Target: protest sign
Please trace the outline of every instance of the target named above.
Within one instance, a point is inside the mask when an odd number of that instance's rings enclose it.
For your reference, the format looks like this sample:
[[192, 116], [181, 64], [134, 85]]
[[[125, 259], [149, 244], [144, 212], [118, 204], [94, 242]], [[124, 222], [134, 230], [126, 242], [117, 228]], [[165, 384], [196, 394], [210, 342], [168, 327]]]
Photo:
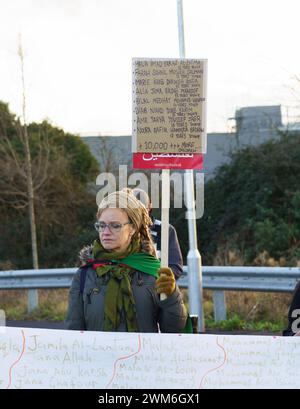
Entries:
[[21, 328], [6, 328], [0, 334], [0, 389], [27, 388], [87, 388], [162, 389], [247, 388], [300, 388], [300, 338], [295, 337], [206, 335], [192, 334], [167, 334], [87, 332]]
[[157, 153], [159, 154], [151, 153], [133, 153], [133, 169], [178, 169], [176, 170], [192, 169], [203, 170], [203, 154], [173, 154]]
[[171, 153], [206, 153], [206, 82], [207, 60], [191, 59], [133, 59], [133, 110], [132, 133], [133, 140], [132, 147], [132, 152]]

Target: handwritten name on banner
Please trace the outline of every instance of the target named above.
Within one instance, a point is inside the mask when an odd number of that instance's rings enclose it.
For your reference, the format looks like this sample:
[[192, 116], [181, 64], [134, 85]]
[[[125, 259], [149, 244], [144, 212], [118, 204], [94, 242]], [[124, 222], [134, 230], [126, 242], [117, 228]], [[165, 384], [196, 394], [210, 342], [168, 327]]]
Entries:
[[133, 59], [133, 152], [172, 153], [206, 153], [206, 81], [207, 61], [195, 59]]
[[224, 336], [187, 334], [181, 335], [169, 334], [108, 333], [33, 329], [23, 328], [6, 328], [0, 335], [0, 389], [29, 388], [134, 388], [138, 389], [163, 388], [181, 389], [192, 388], [300, 388], [300, 339], [295, 337], [290, 338], [257, 336]]

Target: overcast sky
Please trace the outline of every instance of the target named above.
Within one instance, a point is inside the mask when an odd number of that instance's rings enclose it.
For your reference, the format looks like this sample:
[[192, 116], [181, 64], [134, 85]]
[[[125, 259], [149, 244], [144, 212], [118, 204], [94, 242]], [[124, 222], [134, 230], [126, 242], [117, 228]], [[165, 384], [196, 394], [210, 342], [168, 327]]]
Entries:
[[[21, 87], [20, 64], [17, 53], [19, 32], [21, 34], [25, 57], [25, 73], [28, 121], [40, 121], [46, 118], [66, 131], [90, 133], [131, 134], [131, 57], [179, 57], [177, 21], [177, 0], [0, 0], [0, 100], [8, 102], [13, 113], [21, 114]], [[297, 87], [297, 82], [293, 77], [300, 74], [299, 37], [300, 0], [183, 0], [186, 53], [186, 58], [208, 58], [208, 131], [227, 131], [229, 118], [233, 116], [236, 109], [244, 106], [282, 104], [283, 114], [296, 115], [296, 99], [291, 88]], [[297, 92], [300, 100], [300, 82]]]

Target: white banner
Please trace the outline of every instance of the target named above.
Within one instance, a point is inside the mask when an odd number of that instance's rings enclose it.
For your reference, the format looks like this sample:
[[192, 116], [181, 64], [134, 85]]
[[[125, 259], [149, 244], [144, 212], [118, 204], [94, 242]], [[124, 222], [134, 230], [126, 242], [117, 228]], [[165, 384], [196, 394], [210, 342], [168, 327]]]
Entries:
[[153, 334], [88, 332], [2, 327], [0, 333], [0, 389], [29, 388], [95, 388], [150, 389], [257, 388], [300, 388], [300, 338], [294, 337], [287, 338], [264, 336], [238, 336], [182, 334]]

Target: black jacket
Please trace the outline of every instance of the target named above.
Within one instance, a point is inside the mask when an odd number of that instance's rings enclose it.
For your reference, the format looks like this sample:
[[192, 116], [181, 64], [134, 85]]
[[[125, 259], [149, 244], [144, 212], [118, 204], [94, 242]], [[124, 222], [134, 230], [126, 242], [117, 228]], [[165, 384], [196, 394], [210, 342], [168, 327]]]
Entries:
[[[168, 265], [172, 270], [174, 274], [177, 280], [182, 274], [183, 270], [183, 260], [182, 255], [175, 228], [170, 224], [169, 227], [169, 250]], [[152, 216], [152, 221], [153, 223], [151, 227], [151, 232], [152, 238], [155, 244], [158, 255], [160, 258], [161, 244], [161, 221], [156, 219]]]
[[[300, 331], [300, 323], [299, 319], [300, 315], [300, 282], [299, 282], [296, 287], [294, 291], [292, 302], [289, 310], [288, 317], [289, 322], [288, 327], [287, 329], [283, 331], [283, 336], [291, 336], [295, 335], [295, 332], [293, 332], [292, 327], [294, 321], [298, 320], [297, 326], [299, 331]], [[297, 315], [295, 310], [299, 310], [299, 312]], [[294, 317], [293, 315], [293, 311], [295, 315]]]
[[[150, 275], [136, 271], [133, 275], [131, 284], [136, 306], [137, 319], [139, 332], [157, 333], [159, 331], [167, 333], [178, 333], [182, 332], [185, 326], [187, 317], [187, 312], [183, 302], [181, 294], [177, 286], [173, 294], [169, 296], [166, 300], [161, 301], [155, 290], [155, 278]], [[69, 303], [67, 317], [65, 323], [66, 329], [73, 330], [103, 331], [104, 323], [104, 302], [109, 278], [109, 274], [99, 278], [92, 267], [88, 267], [83, 288], [81, 290], [81, 276], [82, 270], [80, 267], [73, 279], [69, 294]], [[118, 331], [127, 332], [124, 315], [119, 326]]]

